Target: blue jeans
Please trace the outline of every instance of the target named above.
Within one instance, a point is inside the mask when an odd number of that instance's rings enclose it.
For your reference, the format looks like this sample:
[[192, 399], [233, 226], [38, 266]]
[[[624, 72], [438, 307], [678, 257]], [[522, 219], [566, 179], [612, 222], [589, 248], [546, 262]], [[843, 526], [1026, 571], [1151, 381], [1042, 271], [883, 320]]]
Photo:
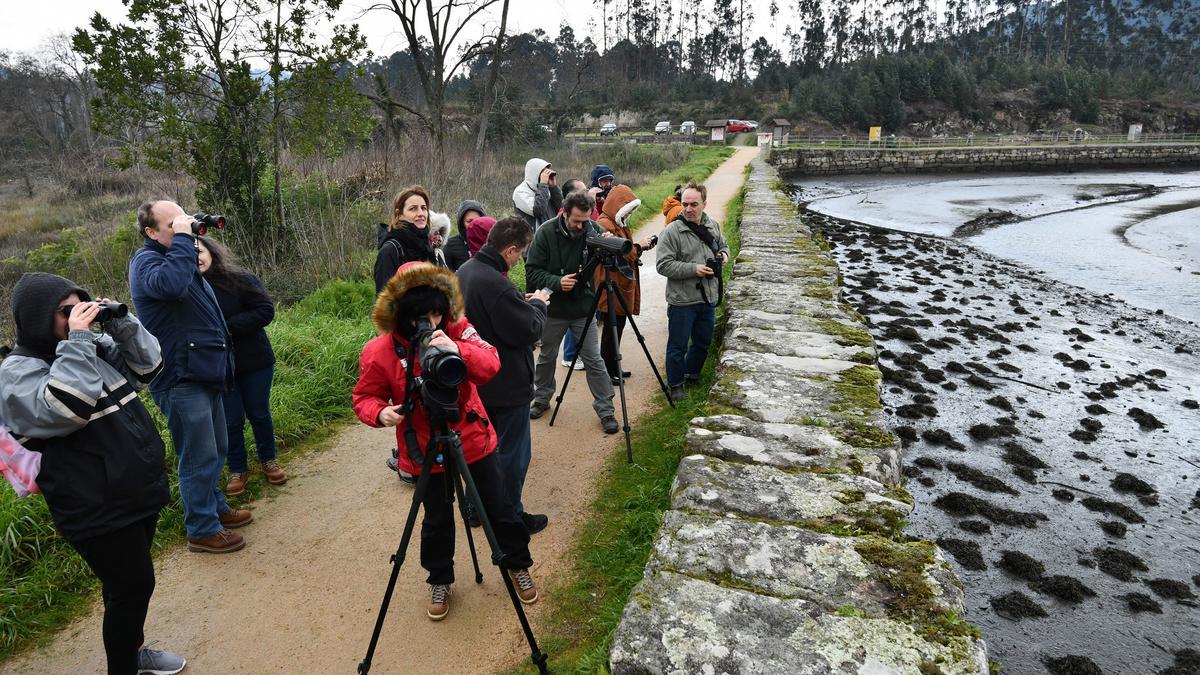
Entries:
[[498, 446], [496, 452], [504, 485], [517, 513], [522, 515], [525, 511], [521, 500], [525, 479], [531, 459], [531, 439], [530, 404], [517, 406], [488, 409], [488, 416], [498, 436]]
[[715, 321], [715, 305], [702, 302], [690, 305], [668, 305], [668, 337], [665, 364], [668, 385], [672, 387], [682, 385], [686, 377], [698, 378], [705, 362], [714, 331]]
[[568, 363], [575, 359], [578, 349], [577, 343], [573, 333], [568, 331], [564, 336], [562, 347], [563, 347], [563, 360], [568, 362]]
[[231, 472], [243, 473], [248, 470], [247, 453], [245, 442], [245, 420], [249, 419], [253, 433], [256, 451], [260, 464], [277, 458], [273, 424], [269, 404], [269, 399], [274, 369], [273, 365], [261, 369], [236, 375], [233, 388], [223, 396], [225, 417], [228, 433], [228, 464]]
[[167, 418], [168, 427], [178, 461], [179, 490], [184, 512], [187, 538], [198, 539], [213, 535], [222, 529], [218, 516], [229, 509], [219, 482], [228, 449], [228, 437], [221, 391], [186, 381], [166, 390], [152, 393], [152, 398]]

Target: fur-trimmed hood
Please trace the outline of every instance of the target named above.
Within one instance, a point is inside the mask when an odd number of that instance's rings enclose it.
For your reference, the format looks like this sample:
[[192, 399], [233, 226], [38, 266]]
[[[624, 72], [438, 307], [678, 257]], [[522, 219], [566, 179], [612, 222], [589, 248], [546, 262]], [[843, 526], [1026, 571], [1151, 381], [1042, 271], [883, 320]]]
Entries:
[[628, 228], [627, 219], [641, 202], [629, 187], [623, 184], [613, 186], [604, 204], [603, 214], [622, 228]]
[[458, 279], [453, 272], [426, 262], [412, 262], [403, 264], [378, 295], [372, 314], [372, 320], [379, 333], [391, 332], [394, 324], [393, 306], [395, 301], [412, 289], [421, 286], [430, 286], [444, 293], [448, 297], [451, 316], [445, 317], [446, 324], [450, 324], [462, 318], [464, 314], [464, 304]]
[[429, 221], [428, 228], [430, 237], [440, 232], [441, 236], [441, 246], [438, 247], [444, 246], [450, 234], [451, 222], [448, 213], [431, 212], [429, 215]]

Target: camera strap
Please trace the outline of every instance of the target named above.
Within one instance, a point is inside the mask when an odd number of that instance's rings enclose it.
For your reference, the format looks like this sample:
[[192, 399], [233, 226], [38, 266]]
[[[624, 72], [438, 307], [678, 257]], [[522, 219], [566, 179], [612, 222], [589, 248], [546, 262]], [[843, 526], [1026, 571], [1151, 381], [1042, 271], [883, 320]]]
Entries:
[[403, 434], [407, 453], [411, 461], [417, 466], [423, 465], [425, 459], [420, 447], [413, 421], [413, 413], [415, 409], [416, 391], [416, 379], [413, 373], [412, 363], [406, 361], [406, 352], [404, 347], [393, 338], [393, 344], [395, 352], [405, 370], [405, 399], [400, 410], [405, 419], [405, 430]]
[[[712, 251], [713, 259], [720, 260], [719, 248], [713, 235], [703, 223], [695, 224], [688, 221], [681, 214], [675, 218], [694, 234]], [[715, 303], [710, 300], [706, 292], [703, 278], [697, 282], [696, 287], [700, 292], [702, 299], [707, 304], [720, 305], [723, 295], [723, 276], [720, 269], [714, 269], [715, 275], [718, 285], [717, 299]]]

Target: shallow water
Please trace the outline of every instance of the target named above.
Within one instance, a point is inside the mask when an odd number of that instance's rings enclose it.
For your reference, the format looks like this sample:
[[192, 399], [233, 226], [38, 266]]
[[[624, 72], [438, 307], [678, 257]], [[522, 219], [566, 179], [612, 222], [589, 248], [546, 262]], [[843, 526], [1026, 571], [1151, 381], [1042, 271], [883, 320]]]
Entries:
[[[800, 198], [813, 211], [843, 219], [897, 230], [950, 237], [955, 235], [984, 251], [1037, 268], [1055, 279], [1103, 294], [1108, 293], [1140, 307], [1200, 322], [1200, 171], [1127, 171], [1060, 174], [973, 176], [862, 176], [836, 177], [802, 182]], [[958, 229], [970, 220], [1003, 212], [1012, 213], [1012, 221], [967, 236]]]
[[[992, 657], [1013, 673], [1043, 673], [1045, 658], [1085, 657], [1109, 673], [1154, 673], [1171, 666], [1175, 654], [1200, 642], [1200, 410], [1200, 359], [1200, 328], [1059, 282], [1047, 275], [997, 258], [956, 240], [890, 231], [810, 214], [810, 223], [826, 232], [845, 279], [844, 296], [870, 321], [885, 376], [883, 399], [892, 426], [905, 439], [906, 485], [917, 499], [908, 534], [941, 542], [965, 586], [969, 619], [981, 627]], [[1004, 551], [1022, 552], [1045, 566], [1039, 582], [1030, 583], [999, 566]], [[998, 600], [1017, 591], [1047, 614], [1043, 617], [1017, 617]], [[1079, 602], [1059, 599], [1046, 586], [1081, 584]], [[950, 233], [953, 226], [922, 221], [903, 228]], [[1149, 611], [1133, 612], [1129, 594], [1142, 595]], [[1005, 198], [993, 190], [988, 200]]]

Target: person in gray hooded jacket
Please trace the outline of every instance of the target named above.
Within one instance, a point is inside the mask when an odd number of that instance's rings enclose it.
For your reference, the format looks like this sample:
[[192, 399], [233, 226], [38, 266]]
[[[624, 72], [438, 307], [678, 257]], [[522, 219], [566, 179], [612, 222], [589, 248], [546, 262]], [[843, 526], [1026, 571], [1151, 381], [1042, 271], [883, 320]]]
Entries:
[[102, 583], [104, 604], [103, 638], [109, 673], [180, 672], [186, 661], [173, 654], [144, 648], [143, 627], [154, 583], [151, 547], [160, 510], [169, 500], [164, 444], [137, 392], [163, 369], [159, 342], [130, 314], [101, 322], [102, 334], [91, 331], [102, 309], [85, 290], [58, 275], [27, 272], [14, 287], [12, 304], [17, 346], [0, 364], [0, 416], [21, 444], [43, 455], [37, 479], [58, 532], [81, 556]]
[[517, 215], [521, 217], [536, 231], [539, 225], [557, 216], [563, 202], [562, 192], [557, 183], [557, 173], [549, 161], [538, 158], [532, 158], [525, 164], [524, 179], [514, 190], [512, 198]]

